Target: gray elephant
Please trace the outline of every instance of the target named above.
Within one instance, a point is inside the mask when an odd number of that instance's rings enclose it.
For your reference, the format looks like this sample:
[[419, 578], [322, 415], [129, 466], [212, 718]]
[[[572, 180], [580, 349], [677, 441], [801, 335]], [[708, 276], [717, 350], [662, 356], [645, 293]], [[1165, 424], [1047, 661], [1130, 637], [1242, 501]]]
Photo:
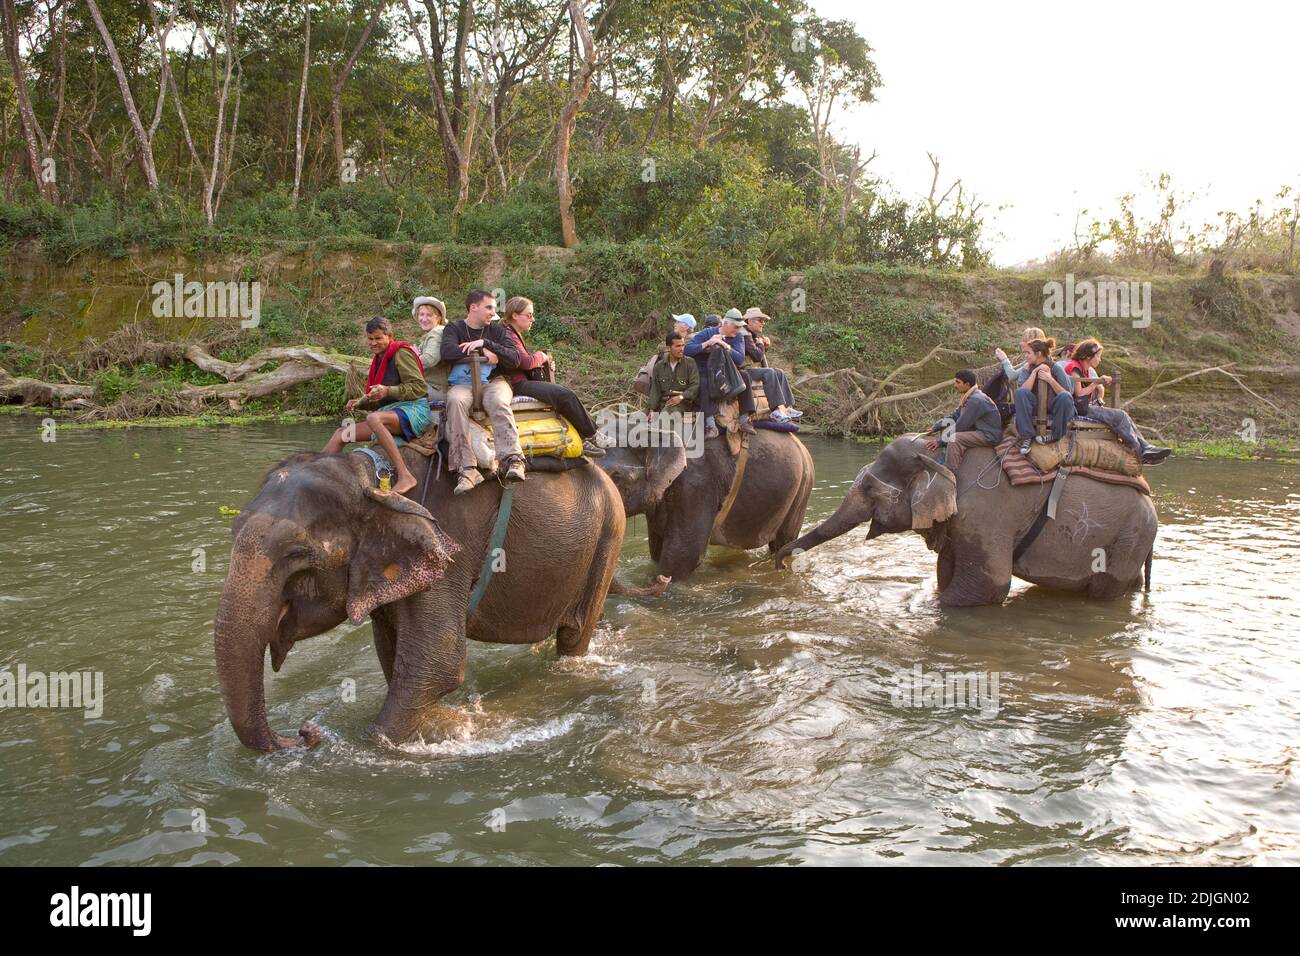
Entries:
[[971, 448], [962, 459], [960, 480], [934, 457], [922, 435], [907, 435], [894, 440], [858, 477], [835, 513], [817, 527], [781, 548], [775, 559], [779, 570], [791, 555], [817, 546], [870, 520], [868, 539], [887, 533], [918, 531], [937, 554], [937, 580], [940, 600], [946, 607], [1000, 604], [1008, 594], [1012, 576], [1055, 589], [1084, 592], [1096, 599], [1110, 598], [1140, 585], [1152, 554], [1158, 519], [1150, 497], [1134, 488], [1075, 475], [1067, 479], [1055, 516], [1017, 557], [1015, 553], [1045, 506], [1051, 485], [1011, 486], [990, 448]]
[[799, 533], [814, 480], [814, 466], [810, 453], [794, 434], [758, 429], [750, 438], [741, 485], [723, 522], [715, 528], [715, 522], [730, 492], [738, 463], [722, 437], [704, 440], [702, 454], [691, 458], [684, 447], [611, 447], [599, 462], [616, 484], [627, 515], [646, 514], [650, 552], [661, 577], [677, 580], [687, 577], [700, 565], [710, 543], [746, 549], [766, 546], [774, 553]]
[[[263, 685], [264, 658], [268, 649], [276, 672], [295, 642], [326, 632], [347, 619], [359, 624], [368, 613], [389, 694], [371, 731], [384, 740], [399, 744], [414, 735], [442, 696], [457, 688], [464, 678], [467, 638], [492, 643], [536, 643], [556, 634], [559, 655], [585, 654], [615, 571], [626, 524], [621, 502], [611, 480], [596, 467], [584, 467], [561, 473], [533, 473], [516, 488], [503, 549], [477, 611], [466, 620], [470, 599], [489, 547], [502, 491], [498, 482], [488, 482], [466, 495], [453, 498], [451, 477], [428, 477], [425, 459], [404, 448], [408, 466], [421, 479], [410, 495], [425, 498], [427, 509], [409, 498], [375, 490], [369, 463], [358, 454], [296, 454], [270, 470], [258, 494], [235, 521], [230, 568], [215, 622], [215, 658], [225, 706], [237, 736], [247, 747], [273, 751], [298, 742], [274, 732], [268, 724]], [[309, 746], [319, 739], [319, 730], [307, 722], [299, 735]]]

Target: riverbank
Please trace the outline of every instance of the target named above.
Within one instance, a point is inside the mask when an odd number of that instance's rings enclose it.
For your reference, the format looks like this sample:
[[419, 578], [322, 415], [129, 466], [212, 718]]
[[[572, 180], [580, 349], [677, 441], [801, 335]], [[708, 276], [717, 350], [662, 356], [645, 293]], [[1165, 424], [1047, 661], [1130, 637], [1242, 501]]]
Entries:
[[[533, 298], [538, 316], [530, 338], [556, 356], [561, 378], [593, 405], [636, 400], [630, 381], [667, 327], [669, 311], [703, 313], [756, 304], [772, 315], [773, 358], [790, 374], [809, 425], [829, 433], [890, 435], [929, 424], [952, 398], [943, 385], [958, 367], [989, 365], [995, 346], [1014, 348], [1023, 326], [1044, 324], [1061, 342], [1095, 334], [1108, 345], [1103, 371], [1122, 373], [1121, 400], [1155, 439], [1237, 457], [1241, 446], [1300, 443], [1300, 362], [1300, 280], [1289, 276], [1075, 276], [1075, 283], [1121, 279], [1144, 285], [1152, 319], [1044, 318], [1045, 284], [1065, 277], [991, 271], [953, 272], [905, 267], [818, 264], [802, 272], [735, 270], [674, 253], [668, 245], [594, 243], [570, 250], [553, 247], [480, 247], [331, 239], [315, 243], [264, 243], [251, 251], [208, 253], [132, 248], [115, 257], [83, 253], [68, 261], [54, 260], [39, 242], [16, 242], [0, 252], [0, 367], [11, 376], [79, 386], [77, 401], [43, 403], [73, 408], [80, 419], [123, 420], [191, 415], [205, 424], [233, 416], [336, 417], [348, 392], [343, 367], [366, 361], [358, 331], [361, 318], [383, 313], [406, 339], [417, 335], [408, 304], [416, 294], [439, 293], [457, 318], [462, 291], [477, 286]], [[263, 351], [292, 347], [318, 350], [335, 364], [284, 391], [245, 397], [238, 382], [195, 365], [184, 354], [196, 342], [220, 363], [239, 364]], [[158, 288], [173, 287], [178, 274], [187, 282], [257, 284], [259, 313], [247, 329], [237, 315], [157, 314]], [[274, 371], [278, 363], [269, 361], [250, 375]]]

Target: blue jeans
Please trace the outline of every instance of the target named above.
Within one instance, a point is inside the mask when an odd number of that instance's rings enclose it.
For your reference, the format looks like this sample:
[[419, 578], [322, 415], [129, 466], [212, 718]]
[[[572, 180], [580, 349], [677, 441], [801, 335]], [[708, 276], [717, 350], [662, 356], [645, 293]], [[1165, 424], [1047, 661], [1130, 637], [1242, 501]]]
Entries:
[[1112, 429], [1122, 441], [1140, 455], [1143, 451], [1147, 444], [1136, 428], [1130, 416], [1123, 410], [1090, 404], [1087, 414], [1089, 418], [1102, 422]]
[[[1035, 437], [1033, 419], [1036, 412], [1037, 398], [1033, 392], [1024, 388], [1018, 388], [1014, 395], [1016, 428], [1019, 436], [1022, 440]], [[1050, 441], [1056, 441], [1063, 437], [1071, 420], [1075, 417], [1075, 407], [1072, 395], [1066, 392], [1061, 392], [1054, 395], [1049, 402], [1049, 414], [1052, 422]]]

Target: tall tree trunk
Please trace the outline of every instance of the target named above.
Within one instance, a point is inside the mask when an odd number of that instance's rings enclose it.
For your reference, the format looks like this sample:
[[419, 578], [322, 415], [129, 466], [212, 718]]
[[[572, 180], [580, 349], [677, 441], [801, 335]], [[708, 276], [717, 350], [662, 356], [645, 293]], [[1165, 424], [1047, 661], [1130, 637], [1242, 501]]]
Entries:
[[21, 126], [28, 162], [33, 178], [42, 197], [53, 204], [58, 202], [57, 184], [53, 179], [44, 175], [43, 157], [48, 156], [49, 148], [46, 137], [32, 106], [19, 50], [19, 27], [13, 0], [0, 0], [0, 11], [3, 15], [3, 23], [5, 50], [13, 76]]
[[309, 2], [304, 2], [305, 20], [305, 36], [302, 75], [297, 107], [296, 126], [294, 184], [291, 204], [296, 207], [299, 198], [304, 155], [303, 118], [310, 63], [311, 27]]
[[[150, 191], [157, 191], [159, 184], [151, 142], [143, 126], [115, 44], [106, 26], [96, 0], [85, 0], [105, 45], [139, 149], [140, 162]], [[12, 5], [12, 0], [4, 0], [5, 3]]]
[[364, 48], [386, 5], [388, 0], [376, 0], [373, 12], [357, 44], [335, 78], [332, 92], [331, 109], [336, 167], [341, 181], [344, 169], [345, 149], [343, 130], [341, 99], [345, 84], [361, 52]]
[[567, 0], [573, 28], [581, 42], [581, 63], [572, 78], [568, 98], [562, 110], [557, 131], [555, 172], [557, 181], [563, 245], [572, 249], [578, 241], [572, 208], [573, 196], [569, 167], [572, 135], [576, 127], [577, 115], [590, 93], [597, 60], [595, 43], [583, 7], [583, 0]]

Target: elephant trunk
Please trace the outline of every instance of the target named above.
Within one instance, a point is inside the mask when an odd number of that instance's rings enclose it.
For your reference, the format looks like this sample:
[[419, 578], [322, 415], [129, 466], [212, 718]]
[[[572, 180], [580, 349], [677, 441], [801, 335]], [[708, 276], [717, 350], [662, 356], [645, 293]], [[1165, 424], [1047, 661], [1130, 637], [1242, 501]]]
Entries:
[[[299, 743], [299, 739], [279, 735], [269, 726], [264, 693], [263, 672], [266, 649], [276, 632], [282, 616], [281, 588], [270, 573], [255, 568], [257, 562], [236, 551], [232, 556], [230, 574], [219, 605], [214, 632], [215, 658], [223, 699], [229, 719], [240, 741], [247, 747], [261, 751], [279, 750]], [[302, 742], [309, 747], [319, 743], [320, 730], [308, 720], [298, 732]]]
[[821, 524], [804, 535], [782, 547], [774, 557], [777, 570], [784, 570], [786, 559], [793, 554], [809, 550], [854, 528], [871, 517], [872, 510], [871, 501], [859, 483], [855, 484], [835, 512]]

